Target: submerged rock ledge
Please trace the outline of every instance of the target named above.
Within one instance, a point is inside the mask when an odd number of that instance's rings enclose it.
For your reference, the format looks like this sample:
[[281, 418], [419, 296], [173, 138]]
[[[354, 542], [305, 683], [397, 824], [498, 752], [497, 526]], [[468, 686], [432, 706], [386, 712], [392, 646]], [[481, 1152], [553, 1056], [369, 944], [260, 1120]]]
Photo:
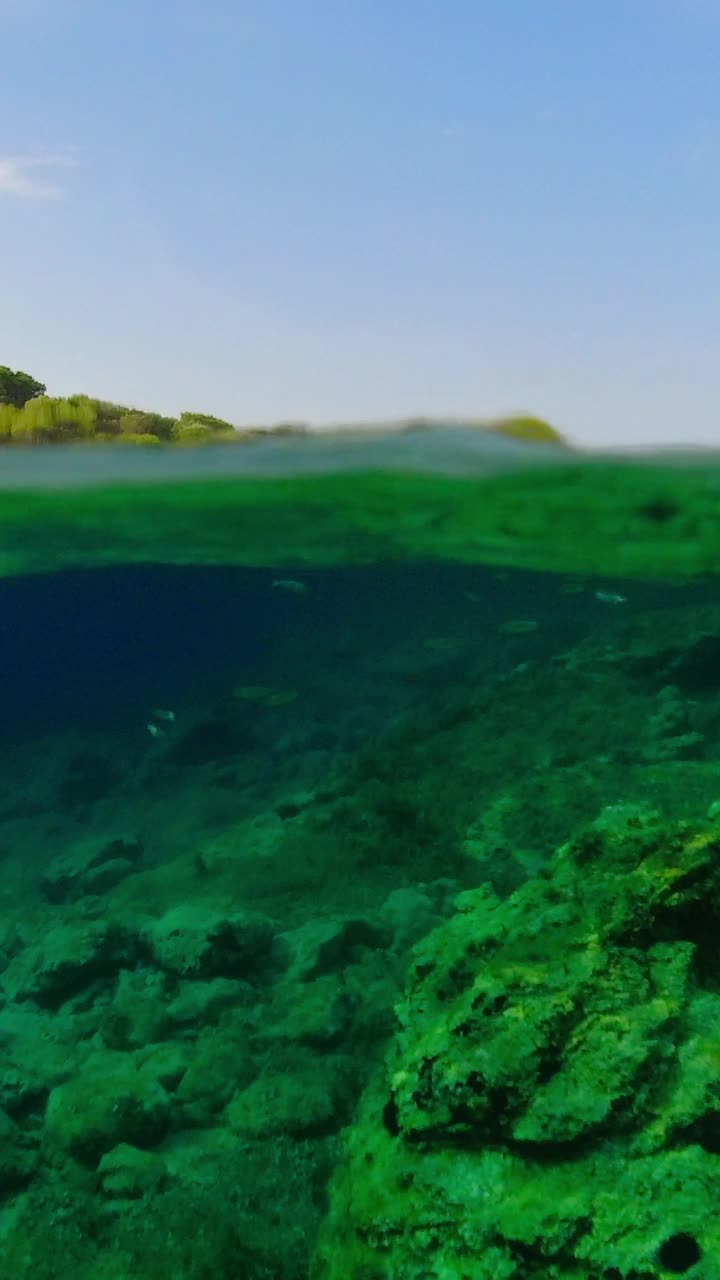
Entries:
[[416, 946], [392, 1048], [345, 1138], [346, 1162], [335, 1178], [331, 1203], [313, 1274], [317, 1280], [523, 1280], [529, 1277], [588, 1280], [648, 1280], [681, 1273], [711, 1279], [720, 1275], [720, 1227], [715, 1210], [720, 1194], [720, 990], [717, 939], [720, 934], [720, 829], [687, 824], [667, 825], [621, 808], [609, 808], [592, 829], [558, 850], [546, 873], [501, 902], [488, 887], [461, 893], [455, 914]]

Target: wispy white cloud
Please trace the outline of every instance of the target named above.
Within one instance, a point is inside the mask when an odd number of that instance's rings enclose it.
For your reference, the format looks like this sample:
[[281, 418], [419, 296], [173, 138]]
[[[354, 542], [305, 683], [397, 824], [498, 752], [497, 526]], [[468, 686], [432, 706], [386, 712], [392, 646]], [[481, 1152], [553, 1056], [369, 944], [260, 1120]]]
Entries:
[[63, 186], [55, 175], [61, 171], [73, 166], [76, 162], [71, 152], [53, 154], [8, 156], [0, 155], [0, 194], [27, 200], [57, 200], [63, 196]]

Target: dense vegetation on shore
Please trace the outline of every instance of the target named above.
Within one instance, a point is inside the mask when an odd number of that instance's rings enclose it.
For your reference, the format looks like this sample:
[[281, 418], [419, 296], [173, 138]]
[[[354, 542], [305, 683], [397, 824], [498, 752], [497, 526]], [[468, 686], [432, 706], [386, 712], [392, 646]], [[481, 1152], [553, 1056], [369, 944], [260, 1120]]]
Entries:
[[[226, 441], [247, 441], [266, 434], [303, 434], [305, 426], [283, 423], [270, 428], [254, 427], [238, 429], [230, 423], [212, 415], [196, 412], [183, 412], [177, 417], [148, 412], [79, 394], [66, 397], [47, 396], [45, 385], [25, 373], [0, 365], [0, 444], [14, 445], [91, 442], [148, 445]], [[490, 423], [477, 424], [514, 438], [530, 442], [564, 444], [561, 434], [541, 419], [530, 416], [517, 416]], [[408, 427], [421, 427], [423, 421], [407, 422]]]
[[177, 417], [142, 411], [84, 395], [65, 397], [48, 396], [44, 385], [25, 374], [0, 366], [0, 443], [13, 444], [58, 443], [90, 441], [153, 445], [175, 442], [245, 437], [248, 433], [236, 431], [232, 424], [207, 414], [186, 412]]

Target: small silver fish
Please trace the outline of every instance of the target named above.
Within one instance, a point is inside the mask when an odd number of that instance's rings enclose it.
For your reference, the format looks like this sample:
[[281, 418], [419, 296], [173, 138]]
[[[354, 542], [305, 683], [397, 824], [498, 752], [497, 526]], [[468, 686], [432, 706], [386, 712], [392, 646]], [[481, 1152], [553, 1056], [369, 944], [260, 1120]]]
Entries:
[[157, 719], [171, 722], [175, 720], [175, 713], [173, 710], [161, 708], [154, 708], [152, 711], [152, 715]]
[[622, 604], [627, 602], [627, 597], [621, 595], [616, 593], [611, 593], [598, 590], [594, 593], [596, 599], [603, 603], [617, 605]]
[[282, 589], [299, 594], [307, 592], [307, 585], [303, 582], [295, 579], [287, 578], [275, 579], [272, 582], [272, 587]]

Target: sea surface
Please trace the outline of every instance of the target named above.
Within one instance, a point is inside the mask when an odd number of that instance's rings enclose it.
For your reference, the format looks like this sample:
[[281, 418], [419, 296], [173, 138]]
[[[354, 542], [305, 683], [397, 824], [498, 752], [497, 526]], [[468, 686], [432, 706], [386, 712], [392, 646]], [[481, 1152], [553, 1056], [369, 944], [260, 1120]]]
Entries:
[[647, 1280], [669, 1276], [720, 1279], [720, 454], [680, 452], [612, 456], [514, 444], [478, 430], [439, 425], [421, 430], [351, 431], [207, 449], [11, 449], [0, 455], [0, 1280]]

